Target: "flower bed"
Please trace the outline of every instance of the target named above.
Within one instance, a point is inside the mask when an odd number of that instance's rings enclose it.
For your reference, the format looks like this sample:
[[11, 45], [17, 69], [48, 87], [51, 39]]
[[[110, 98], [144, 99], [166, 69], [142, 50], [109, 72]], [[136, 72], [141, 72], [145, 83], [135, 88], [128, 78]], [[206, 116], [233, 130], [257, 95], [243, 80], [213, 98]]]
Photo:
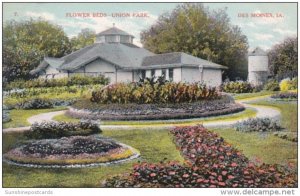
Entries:
[[137, 152], [131, 148], [123, 144], [118, 143], [113, 140], [107, 138], [103, 138], [98, 136], [72, 136], [68, 138], [64, 137], [59, 139], [46, 139], [40, 140], [30, 141], [26, 144], [20, 146], [11, 150], [4, 155], [4, 158], [12, 162], [19, 164], [43, 165], [47, 166], [52, 165], [58, 165], [63, 166], [67, 165], [82, 164], [82, 165], [94, 163], [103, 163], [115, 161], [129, 158], [137, 154]]
[[158, 82], [144, 81], [145, 82], [129, 83], [122, 83], [112, 84], [100, 89], [93, 92], [92, 94], [91, 101], [102, 104], [106, 104], [115, 103], [122, 104], [135, 103], [142, 104], [165, 103], [176, 103], [193, 102], [201, 100], [208, 100], [215, 99], [219, 97], [217, 90], [213, 87], [209, 87], [200, 83], [187, 84], [187, 83], [164, 82], [156, 81]]
[[256, 165], [251, 162], [240, 152], [226, 142], [216, 134], [206, 129], [201, 125], [190, 127], [177, 127], [170, 132], [174, 135], [176, 144], [187, 161], [184, 165], [171, 162], [158, 164], [144, 163], [135, 165], [129, 176], [111, 178], [105, 182], [104, 186], [109, 187], [199, 187], [203, 188], [208, 187], [213, 188], [218, 187], [222, 188], [227, 187], [235, 188], [276, 187], [297, 187], [297, 175], [289, 168], [278, 165], [270, 165], [264, 164], [260, 165]]
[[224, 95], [218, 99], [212, 100], [206, 100], [195, 102], [188, 103], [168, 104], [102, 104], [92, 103], [88, 100], [81, 100], [76, 103], [67, 111], [66, 115], [70, 116], [74, 118], [96, 120], [96, 119], [107, 120], [152, 120], [175, 119], [181, 119], [190, 118], [205, 117], [223, 115], [243, 111], [244, 107], [238, 104], [234, 103], [234, 100], [230, 96]]
[[32, 125], [29, 132], [26, 132], [26, 136], [30, 138], [39, 139], [44, 139], [55, 138], [66, 137], [76, 135], [88, 135], [92, 134], [101, 133], [102, 132], [98, 125], [98, 124], [87, 121], [83, 121], [78, 123], [58, 122], [48, 122], [44, 121], [46, 122], [36, 123], [32, 124]]

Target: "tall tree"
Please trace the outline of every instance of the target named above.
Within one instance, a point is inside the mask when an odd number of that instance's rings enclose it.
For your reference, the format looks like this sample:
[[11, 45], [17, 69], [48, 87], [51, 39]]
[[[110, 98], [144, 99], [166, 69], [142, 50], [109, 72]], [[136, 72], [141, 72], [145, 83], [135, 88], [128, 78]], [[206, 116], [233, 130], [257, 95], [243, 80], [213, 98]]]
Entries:
[[75, 37], [71, 39], [72, 49], [72, 51], [75, 51], [80, 49], [86, 46], [93, 44], [95, 40], [96, 36], [96, 35], [95, 31], [87, 28], [83, 29], [82, 29], [80, 33]]
[[70, 43], [68, 38], [64, 32], [61, 27], [50, 23], [41, 19], [34, 20], [30, 19], [31, 20], [22, 21], [18, 22], [13, 20], [6, 22], [3, 29], [3, 81], [8, 82], [13, 80], [22, 78], [27, 79], [33, 77], [28, 73], [37, 66], [44, 56], [55, 57], [61, 57], [65, 55], [70, 52]]
[[141, 33], [141, 40], [145, 48], [146, 48], [155, 53], [176, 52], [183, 52], [205, 59], [227, 66], [229, 69], [225, 71], [225, 76], [233, 80], [237, 77], [246, 78], [247, 76], [247, 56], [248, 44], [246, 36], [242, 34], [240, 28], [231, 24], [225, 8], [215, 11], [211, 11], [201, 3], [186, 3], [178, 6], [171, 12], [162, 14], [158, 19], [156, 23]]
[[275, 45], [274, 45], [268, 53], [269, 59], [269, 68], [272, 75], [276, 78], [280, 80], [288, 77], [292, 78], [298, 75], [298, 52], [297, 37], [289, 37], [279, 44]]

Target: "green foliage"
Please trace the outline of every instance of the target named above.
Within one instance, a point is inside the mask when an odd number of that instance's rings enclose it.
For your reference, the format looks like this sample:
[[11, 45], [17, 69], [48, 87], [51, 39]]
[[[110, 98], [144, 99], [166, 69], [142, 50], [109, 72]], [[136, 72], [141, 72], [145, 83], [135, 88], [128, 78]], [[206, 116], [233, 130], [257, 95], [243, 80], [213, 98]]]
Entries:
[[271, 91], [279, 91], [280, 89], [279, 83], [275, 80], [273, 79], [269, 80], [264, 86], [264, 90]]
[[200, 3], [186, 3], [177, 6], [172, 12], [160, 15], [156, 23], [141, 33], [141, 40], [145, 48], [155, 53], [179, 52], [183, 52], [227, 66], [229, 68], [226, 72], [226, 75], [232, 80], [238, 77], [247, 78], [247, 53], [248, 45], [246, 36], [242, 34], [241, 29], [237, 26], [232, 25], [225, 9], [214, 10], [212, 11]]
[[111, 103], [119, 103], [123, 104], [132, 103], [144, 104], [157, 103], [173, 103], [192, 102], [207, 99], [214, 99], [219, 97], [216, 88], [212, 88], [202, 84], [197, 83], [191, 84], [179, 83], [167, 82], [163, 84], [158, 82], [154, 83], [150, 83], [148, 80], [143, 83], [132, 83], [128, 84], [124, 83], [113, 84], [101, 89], [97, 91], [92, 92], [91, 102], [94, 102], [106, 104]]
[[254, 88], [249, 82], [245, 81], [231, 81], [229, 82], [225, 82], [221, 85], [221, 89], [223, 92], [232, 93], [249, 93], [253, 92]]
[[16, 79], [28, 79], [32, 77], [29, 72], [36, 67], [44, 56], [57, 57], [62, 57], [70, 52], [70, 43], [68, 38], [61, 27], [53, 24], [47, 21], [40, 19], [35, 20], [32, 19], [28, 20], [17, 21], [13, 20], [9, 21], [4, 24], [3, 33], [3, 76], [4, 82], [9, 82]]
[[17, 104], [17, 108], [22, 109], [44, 109], [53, 108], [53, 103], [49, 100], [45, 99], [35, 98], [36, 99], [27, 100], [21, 103]]
[[283, 42], [272, 47], [268, 54], [269, 58], [269, 68], [271, 73], [277, 80], [281, 80], [288, 77], [292, 78], [298, 75], [298, 44], [297, 46], [298, 41], [297, 37], [288, 37], [290, 38], [286, 38]]
[[236, 131], [247, 132], [272, 132], [279, 131], [282, 129], [278, 122], [269, 118], [250, 118], [250, 119], [239, 122], [235, 125]]
[[298, 85], [298, 78], [296, 77], [291, 80], [290, 78], [283, 79], [280, 83], [279, 86], [280, 84], [280, 89], [281, 91], [296, 90]]
[[75, 37], [74, 37], [70, 40], [72, 47], [72, 51], [75, 51], [85, 47], [89, 45], [94, 44], [95, 38], [96, 38], [96, 34], [95, 31], [91, 30], [92, 29], [84, 28], [86, 29], [82, 29], [80, 33]]
[[26, 132], [26, 136], [30, 138], [38, 139], [42, 139], [57, 138], [66, 137], [74, 135], [87, 135], [99, 133], [101, 132], [101, 130], [98, 125], [98, 124], [87, 121], [83, 121], [78, 123], [56, 122], [48, 122], [36, 123], [32, 124], [32, 125], [29, 132]]
[[40, 78], [28, 80], [23, 80], [21, 79], [13, 81], [7, 84], [5, 87], [6, 90], [19, 89], [29, 88], [44, 87], [60, 87], [78, 85], [93, 85], [100, 84], [105, 85], [109, 83], [109, 79], [103, 76], [91, 77], [78, 75], [74, 75], [74, 76], [64, 78], [52, 79], [48, 79]]

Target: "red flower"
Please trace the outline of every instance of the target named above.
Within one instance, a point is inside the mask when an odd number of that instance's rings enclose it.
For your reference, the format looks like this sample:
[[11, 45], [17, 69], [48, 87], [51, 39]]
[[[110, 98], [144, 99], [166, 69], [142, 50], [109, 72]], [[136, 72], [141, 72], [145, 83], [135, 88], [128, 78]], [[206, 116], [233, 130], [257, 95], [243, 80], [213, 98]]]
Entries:
[[151, 173], [150, 176], [151, 177], [155, 177], [157, 175], [155, 173]]
[[234, 167], [238, 166], [236, 163], [232, 163], [231, 166]]
[[204, 181], [204, 179], [200, 178], [198, 180], [197, 178], [197, 183], [200, 183]]
[[189, 176], [188, 174], [185, 174], [181, 177], [186, 178], [190, 177]]
[[220, 186], [224, 186], [227, 185], [223, 182], [219, 182], [218, 185]]
[[141, 174], [139, 172], [135, 172], [134, 175], [135, 176], [139, 176]]
[[236, 178], [232, 175], [228, 175], [228, 179], [231, 179]]
[[222, 175], [225, 176], [227, 173], [227, 171], [222, 171]]

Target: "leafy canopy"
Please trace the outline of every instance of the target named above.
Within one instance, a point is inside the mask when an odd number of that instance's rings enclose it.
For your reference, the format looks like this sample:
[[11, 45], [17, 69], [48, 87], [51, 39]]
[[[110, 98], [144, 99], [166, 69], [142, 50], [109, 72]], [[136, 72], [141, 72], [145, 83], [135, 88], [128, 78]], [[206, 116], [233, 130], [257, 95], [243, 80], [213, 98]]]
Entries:
[[225, 73], [230, 79], [234, 79], [237, 77], [246, 78], [247, 74], [247, 56], [248, 44], [246, 36], [242, 34], [240, 28], [231, 24], [225, 8], [215, 11], [211, 11], [206, 7], [199, 3], [187, 3], [177, 6], [172, 12], [163, 14], [159, 17], [155, 24], [141, 33], [141, 40], [145, 48], [155, 53], [178, 52], [183, 52], [227, 66], [229, 68]]
[[60, 26], [55, 25], [47, 21], [40, 19], [35, 20], [31, 19], [30, 20], [22, 21], [18, 22], [14, 20], [9, 21], [4, 24], [3, 33], [3, 74], [4, 82], [8, 82], [18, 78], [28, 79], [32, 77], [29, 72], [37, 66], [44, 56], [55, 57], [61, 57], [65, 55], [70, 52], [70, 43], [68, 38]]
[[274, 45], [268, 53], [269, 59], [269, 68], [272, 75], [279, 80], [289, 77], [291, 78], [297, 76], [298, 74], [298, 52], [297, 37], [289, 37], [279, 44], [275, 45]]

